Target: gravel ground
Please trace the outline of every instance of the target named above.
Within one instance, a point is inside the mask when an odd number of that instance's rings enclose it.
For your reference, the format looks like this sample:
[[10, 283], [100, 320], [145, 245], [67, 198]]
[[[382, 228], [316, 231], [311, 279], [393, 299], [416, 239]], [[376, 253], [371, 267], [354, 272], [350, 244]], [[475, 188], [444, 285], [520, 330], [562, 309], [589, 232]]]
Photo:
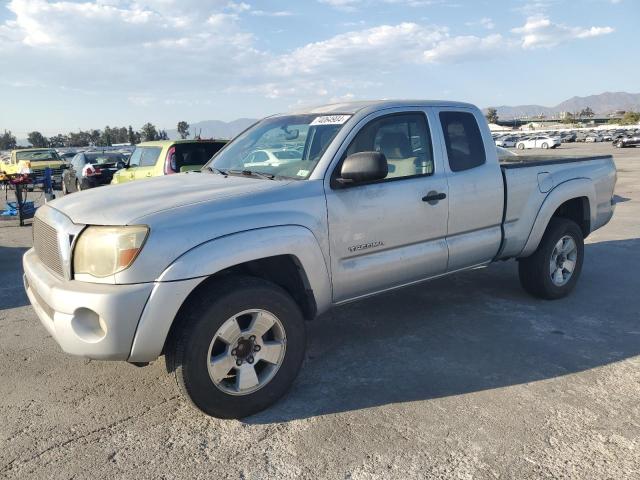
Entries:
[[614, 150], [608, 144], [564, 146], [558, 153], [615, 153], [619, 174], [617, 193], [619, 202], [613, 221], [587, 240], [585, 265], [577, 289], [569, 298], [554, 302], [534, 301], [519, 288], [516, 262], [508, 262], [434, 281], [340, 308], [310, 324], [308, 356], [303, 371], [288, 396], [270, 410], [243, 421], [223, 421], [202, 416], [179, 398], [171, 378], [165, 373], [163, 360], [143, 369], [123, 363], [95, 362], [64, 355], [39, 323], [22, 290], [20, 256], [31, 244], [31, 228], [0, 222], [0, 478], [225, 478], [240, 479], [289, 478], [392, 479], [425, 478], [481, 479], [572, 478], [640, 479], [640, 224], [640, 149]]

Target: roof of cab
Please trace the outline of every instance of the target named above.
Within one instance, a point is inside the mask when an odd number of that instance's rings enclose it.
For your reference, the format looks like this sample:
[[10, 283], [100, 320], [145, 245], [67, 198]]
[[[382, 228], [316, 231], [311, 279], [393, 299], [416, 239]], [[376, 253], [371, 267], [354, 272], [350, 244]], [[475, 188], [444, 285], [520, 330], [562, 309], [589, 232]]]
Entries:
[[142, 142], [136, 145], [137, 146], [150, 147], [154, 146], [158, 147], [162, 147], [169, 146], [177, 144], [194, 143], [213, 143], [228, 142], [228, 140], [222, 139], [202, 139], [198, 140], [194, 139], [183, 139], [179, 140], [166, 140], [150, 141]]
[[361, 110], [369, 108], [378, 110], [390, 108], [405, 107], [434, 107], [441, 106], [452, 107], [475, 108], [475, 106], [469, 103], [441, 100], [371, 100], [367, 101], [359, 101], [335, 103], [300, 109], [287, 114], [354, 114]]

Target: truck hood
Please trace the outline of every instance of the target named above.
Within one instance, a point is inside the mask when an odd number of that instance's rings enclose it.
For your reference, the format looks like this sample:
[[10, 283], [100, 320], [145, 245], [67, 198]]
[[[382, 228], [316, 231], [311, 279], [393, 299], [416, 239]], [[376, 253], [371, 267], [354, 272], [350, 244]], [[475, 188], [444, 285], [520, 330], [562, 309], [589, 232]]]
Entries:
[[250, 194], [284, 185], [289, 182], [233, 176], [226, 177], [211, 173], [184, 173], [153, 178], [121, 184], [100, 187], [67, 195], [48, 204], [69, 217], [74, 223], [100, 225], [125, 225], [138, 222], [143, 223], [143, 217], [166, 210], [198, 203], [213, 201], [219, 199]]

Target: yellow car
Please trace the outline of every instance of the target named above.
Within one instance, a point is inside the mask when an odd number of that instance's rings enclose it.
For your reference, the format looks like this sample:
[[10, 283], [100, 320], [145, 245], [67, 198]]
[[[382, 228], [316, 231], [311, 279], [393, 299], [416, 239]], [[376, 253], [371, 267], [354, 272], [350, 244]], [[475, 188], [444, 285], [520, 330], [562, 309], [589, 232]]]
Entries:
[[24, 149], [12, 150], [10, 158], [0, 166], [0, 170], [3, 170], [7, 175], [25, 173], [31, 173], [37, 182], [41, 182], [44, 176], [44, 169], [48, 167], [52, 170], [52, 181], [54, 187], [60, 187], [62, 183], [62, 173], [65, 162], [60, 158], [55, 150], [50, 148], [30, 148]]
[[132, 154], [125, 168], [117, 171], [114, 175], [111, 183], [116, 184], [153, 177], [183, 172], [193, 170], [198, 170], [216, 153], [226, 144], [227, 140], [163, 140], [146, 142], [138, 144]]

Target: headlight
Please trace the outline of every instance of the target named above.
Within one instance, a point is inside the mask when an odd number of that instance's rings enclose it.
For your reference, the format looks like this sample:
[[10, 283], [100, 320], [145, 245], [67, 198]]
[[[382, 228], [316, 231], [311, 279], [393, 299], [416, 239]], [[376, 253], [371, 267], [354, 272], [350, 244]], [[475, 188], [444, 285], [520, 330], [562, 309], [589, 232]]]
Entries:
[[76, 243], [74, 251], [74, 273], [79, 274], [83, 273], [98, 277], [106, 277], [124, 270], [132, 264], [142, 247], [148, 234], [149, 229], [145, 226], [125, 226], [121, 227], [101, 226], [91, 226], [82, 232]]

